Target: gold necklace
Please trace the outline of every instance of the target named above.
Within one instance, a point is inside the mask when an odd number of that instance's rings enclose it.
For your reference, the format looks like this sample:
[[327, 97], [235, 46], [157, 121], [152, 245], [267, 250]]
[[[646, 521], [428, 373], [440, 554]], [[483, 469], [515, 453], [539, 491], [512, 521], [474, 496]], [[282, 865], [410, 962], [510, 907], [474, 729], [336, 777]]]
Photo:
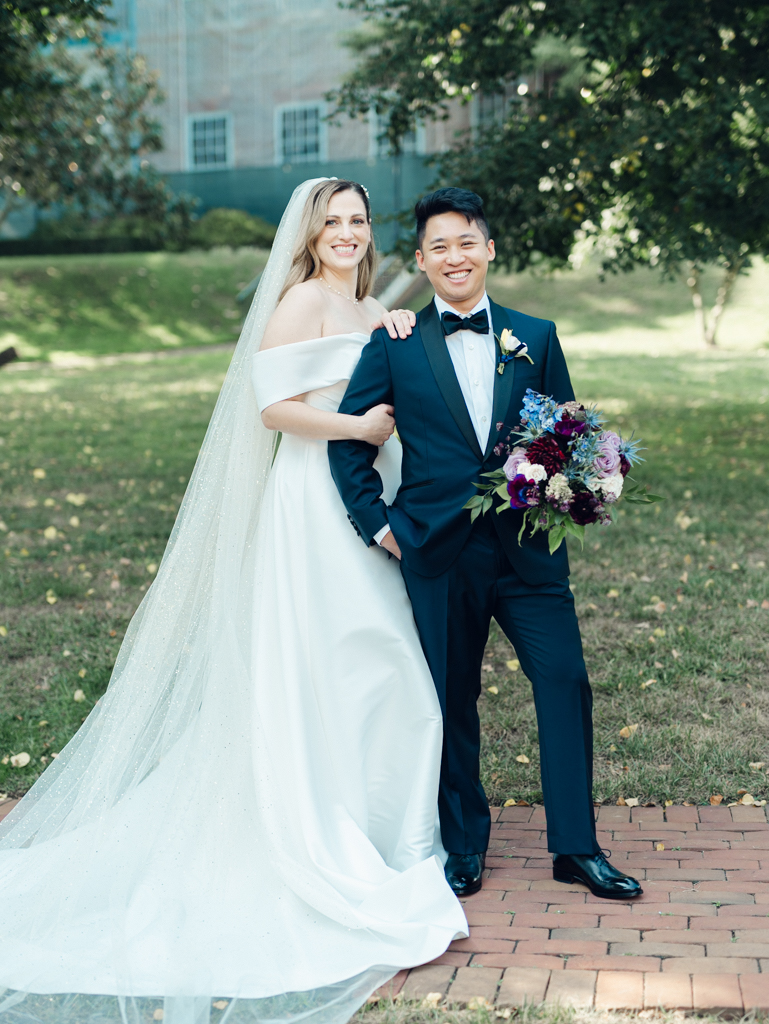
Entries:
[[332, 287], [325, 279], [321, 273], [320, 277], [329, 289], [330, 290], [350, 301], [354, 304], [359, 304], [359, 301], [357, 297], [351, 298], [344, 293]]

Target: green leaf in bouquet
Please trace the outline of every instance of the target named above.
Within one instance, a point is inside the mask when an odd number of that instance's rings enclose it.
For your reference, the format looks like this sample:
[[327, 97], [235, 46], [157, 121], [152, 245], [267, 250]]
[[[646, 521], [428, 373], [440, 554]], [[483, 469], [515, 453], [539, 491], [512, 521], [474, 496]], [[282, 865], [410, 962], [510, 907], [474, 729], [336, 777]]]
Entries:
[[491, 508], [493, 504], [493, 495], [488, 494], [482, 498], [482, 505], [481, 512], [485, 515]]
[[463, 509], [469, 509], [471, 510], [482, 505], [483, 500], [483, 496], [479, 494], [475, 494], [463, 505]]
[[564, 518], [563, 527], [567, 533], [575, 537], [579, 540], [582, 547], [584, 547], [584, 542], [585, 526], [582, 524], [577, 524], [568, 515]]
[[550, 553], [553, 554], [560, 546], [566, 534], [566, 528], [564, 524], [553, 528], [550, 532], [548, 538], [548, 544]]

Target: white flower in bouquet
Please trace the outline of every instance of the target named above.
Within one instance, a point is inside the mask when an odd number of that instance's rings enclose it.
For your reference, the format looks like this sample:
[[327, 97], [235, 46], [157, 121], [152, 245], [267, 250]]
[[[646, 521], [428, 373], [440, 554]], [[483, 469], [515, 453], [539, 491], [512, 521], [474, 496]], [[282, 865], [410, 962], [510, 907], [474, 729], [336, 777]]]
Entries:
[[618, 472], [610, 476], [600, 479], [598, 482], [600, 489], [608, 501], [616, 501], [620, 496], [622, 492], [624, 480], [622, 474]]
[[547, 479], [547, 473], [543, 465], [535, 463], [533, 464], [525, 461], [518, 464], [518, 474], [522, 475], [528, 480], [532, 480], [537, 483]]
[[552, 500], [559, 505], [567, 505], [573, 497], [573, 492], [564, 474], [558, 472], [550, 480], [546, 488], [546, 497]]

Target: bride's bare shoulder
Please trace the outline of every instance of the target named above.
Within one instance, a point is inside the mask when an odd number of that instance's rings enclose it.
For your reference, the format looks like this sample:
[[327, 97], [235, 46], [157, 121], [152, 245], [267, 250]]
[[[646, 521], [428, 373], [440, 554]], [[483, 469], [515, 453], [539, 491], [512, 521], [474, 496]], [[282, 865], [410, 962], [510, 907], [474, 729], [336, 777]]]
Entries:
[[260, 350], [313, 339], [322, 336], [323, 317], [327, 304], [327, 299], [316, 280], [311, 279], [292, 286], [279, 303], [267, 325]]

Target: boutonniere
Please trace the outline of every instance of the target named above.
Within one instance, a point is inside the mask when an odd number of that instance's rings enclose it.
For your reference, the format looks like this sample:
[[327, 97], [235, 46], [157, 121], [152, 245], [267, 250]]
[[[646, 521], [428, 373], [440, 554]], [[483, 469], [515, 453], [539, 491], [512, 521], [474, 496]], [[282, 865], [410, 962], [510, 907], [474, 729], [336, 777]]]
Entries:
[[504, 369], [506, 364], [513, 359], [518, 358], [526, 358], [533, 366], [533, 359], [528, 355], [528, 351], [526, 343], [519, 340], [509, 329], [505, 328], [497, 339], [499, 343], [501, 353], [497, 371], [501, 376], [504, 372]]

